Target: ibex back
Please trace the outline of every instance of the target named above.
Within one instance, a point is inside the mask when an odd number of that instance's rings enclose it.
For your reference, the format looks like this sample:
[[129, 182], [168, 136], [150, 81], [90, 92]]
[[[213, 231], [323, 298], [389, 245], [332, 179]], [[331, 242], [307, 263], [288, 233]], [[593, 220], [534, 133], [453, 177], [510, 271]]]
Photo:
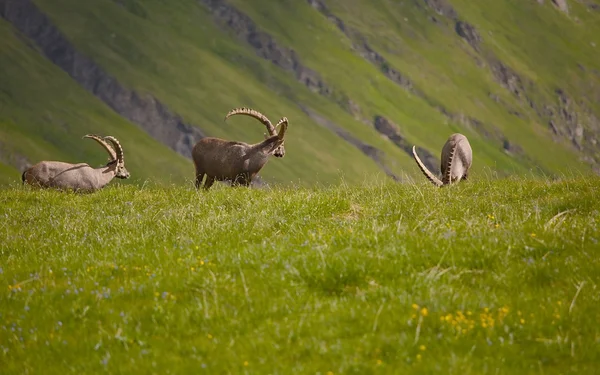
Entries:
[[468, 178], [469, 170], [472, 164], [472, 150], [468, 140], [463, 134], [455, 133], [450, 136], [443, 147], [441, 155], [441, 167], [442, 179], [441, 181], [431, 172], [427, 168], [420, 159], [417, 154], [414, 145], [412, 150], [413, 156], [420, 169], [427, 178], [435, 185], [439, 187], [451, 184]]

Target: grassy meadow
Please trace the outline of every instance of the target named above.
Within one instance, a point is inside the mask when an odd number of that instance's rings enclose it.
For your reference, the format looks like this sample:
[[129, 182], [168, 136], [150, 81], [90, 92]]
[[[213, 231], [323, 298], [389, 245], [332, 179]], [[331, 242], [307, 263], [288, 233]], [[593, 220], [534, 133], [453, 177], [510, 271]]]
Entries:
[[599, 178], [566, 177], [557, 179], [521, 178], [482, 179], [439, 190], [423, 181], [405, 184], [386, 182], [295, 188], [250, 189], [215, 186], [207, 193], [188, 186], [161, 186], [150, 183], [140, 187], [115, 183], [96, 194], [86, 195], [33, 190], [16, 184], [0, 190], [0, 366], [2, 374], [53, 373], [194, 373], [313, 374], [444, 373], [448, 374], [593, 373], [600, 364], [600, 292], [600, 229]]

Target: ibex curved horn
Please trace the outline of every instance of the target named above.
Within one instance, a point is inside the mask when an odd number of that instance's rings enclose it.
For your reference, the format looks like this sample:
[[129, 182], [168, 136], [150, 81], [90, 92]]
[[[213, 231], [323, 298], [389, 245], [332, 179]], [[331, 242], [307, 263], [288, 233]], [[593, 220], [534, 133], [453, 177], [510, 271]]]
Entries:
[[225, 120], [234, 115], [239, 115], [237, 114], [246, 115], [252, 117], [258, 120], [265, 125], [270, 136], [277, 135], [275, 128], [267, 117], [261, 113], [255, 110], [250, 108], [243, 107], [241, 108], [237, 108], [232, 110], [226, 115]]
[[121, 145], [117, 139], [112, 136], [108, 136], [104, 137], [104, 139], [112, 143], [113, 146], [116, 152], [116, 158], [119, 162], [123, 163], [124, 161], [123, 149]]
[[449, 184], [452, 182], [451, 179], [452, 174], [451, 174], [455, 156], [458, 148], [458, 146], [461, 141], [460, 139], [452, 148], [449, 155], [446, 169], [445, 173], [443, 177], [443, 183], [445, 184]]
[[117, 155], [112, 147], [107, 144], [103, 138], [97, 135], [89, 134], [82, 137], [83, 138], [87, 138], [92, 139], [96, 141], [108, 152], [110, 160], [113, 161], [113, 160], [117, 160]]
[[276, 129], [282, 125], [284, 122], [286, 126], [288, 125], [288, 121], [287, 117], [282, 117], [275, 126], [275, 130]]
[[286, 117], [284, 117], [278, 122], [277, 127], [281, 126], [277, 135], [279, 136], [279, 139], [283, 139], [288, 126], [288, 121]]
[[435, 175], [433, 175], [421, 161], [416, 152], [415, 146], [413, 146], [412, 151], [413, 156], [418, 165], [420, 169], [423, 173], [432, 183], [438, 187], [442, 186], [443, 182], [438, 179]]

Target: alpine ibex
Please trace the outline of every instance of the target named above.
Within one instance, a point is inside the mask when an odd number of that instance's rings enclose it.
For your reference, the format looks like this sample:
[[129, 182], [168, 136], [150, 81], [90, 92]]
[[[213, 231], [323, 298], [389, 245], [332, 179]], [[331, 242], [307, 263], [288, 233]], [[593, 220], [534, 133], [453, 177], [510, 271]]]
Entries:
[[[123, 179], [129, 178], [130, 174], [125, 168], [122, 147], [116, 138], [109, 136], [103, 138], [96, 135], [86, 135], [82, 138], [89, 138], [98, 142], [109, 153], [109, 161], [106, 166], [98, 168], [93, 168], [85, 163], [74, 164], [56, 161], [42, 161], [32, 166], [23, 172], [22, 177], [22, 181], [31, 185], [47, 188], [55, 188], [63, 190], [73, 190], [81, 192], [92, 192], [101, 189], [106, 185], [115, 177]], [[110, 142], [114, 148], [111, 147], [106, 141]]]
[[[195, 186], [199, 189], [205, 174], [206, 178], [203, 186], [206, 191], [213, 185], [214, 181], [230, 181], [232, 186], [237, 185], [249, 186], [254, 177], [266, 163], [271, 154], [281, 158], [285, 155], [284, 142], [284, 137], [288, 124], [288, 119], [284, 117], [280, 119], [276, 126], [272, 125], [268, 118], [259, 112], [248, 108], [238, 108], [231, 111], [226, 115], [225, 120], [234, 115], [241, 114], [255, 118], [265, 125], [269, 134], [264, 141], [256, 144], [248, 144], [243, 142], [231, 141], [210, 137], [206, 137], [197, 142], [192, 151], [192, 157], [194, 162], [196, 174]], [[279, 133], [275, 130], [280, 126]]]
[[427, 169], [427, 168], [421, 161], [417, 154], [414, 145], [412, 151], [415, 160], [417, 164], [426, 177], [435, 185], [439, 187], [463, 180], [468, 179], [468, 173], [472, 163], [472, 150], [467, 138], [463, 134], [455, 133], [450, 136], [443, 147], [441, 157], [441, 165], [442, 179], [441, 181]]

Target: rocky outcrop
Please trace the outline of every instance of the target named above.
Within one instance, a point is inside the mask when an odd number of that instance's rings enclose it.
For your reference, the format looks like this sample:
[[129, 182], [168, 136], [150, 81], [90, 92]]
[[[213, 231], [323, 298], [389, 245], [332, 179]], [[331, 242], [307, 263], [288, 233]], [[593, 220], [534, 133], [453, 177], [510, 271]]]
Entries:
[[358, 32], [346, 26], [343, 20], [333, 14], [321, 0], [307, 0], [312, 7], [317, 10], [330, 21], [343, 33], [352, 41], [354, 50], [362, 57], [377, 67], [386, 77], [406, 90], [410, 92], [416, 93], [416, 89], [410, 79], [397, 70], [380, 54], [369, 45], [365, 37]]
[[481, 50], [480, 49], [480, 44], [482, 40], [481, 36], [477, 30], [474, 26], [466, 22], [462, 21], [457, 21], [455, 25], [455, 29], [456, 33], [468, 43], [471, 47], [477, 51]]
[[490, 58], [489, 65], [493, 75], [496, 80], [500, 84], [514, 95], [518, 97], [524, 97], [525, 91], [525, 87], [522, 79], [516, 72], [499, 60], [495, 58]]
[[286, 71], [292, 72], [297, 80], [313, 91], [325, 96], [331, 96], [333, 91], [320, 77], [318, 73], [306, 67], [302, 64], [298, 55], [293, 49], [280, 45], [272, 36], [265, 32], [260, 30], [253, 20], [245, 14], [223, 0], [199, 0], [201, 4], [207, 7], [212, 14], [218, 25], [233, 32], [236, 37], [251, 46], [256, 52], [258, 56], [271, 62]]
[[[375, 129], [380, 133], [385, 136], [397, 146], [412, 157], [412, 146], [401, 134], [398, 126], [383, 116], [379, 115], [376, 115], [373, 122]], [[436, 158], [427, 150], [417, 146], [416, 149], [424, 164], [432, 171], [438, 170], [440, 161]]]
[[151, 136], [177, 152], [187, 157], [191, 157], [191, 149], [197, 140], [205, 136], [199, 129], [186, 123], [177, 115], [173, 113], [162, 103], [150, 95], [143, 95], [125, 87], [88, 57], [79, 52], [51, 22], [47, 16], [43, 13], [29, 0], [0, 0], [0, 15], [26, 36], [35, 42], [39, 49], [48, 59], [67, 73], [83, 87], [101, 100], [120, 115], [137, 124]]
[[569, 13], [569, 8], [566, 0], [552, 0], [552, 3], [561, 11], [567, 14]]
[[600, 142], [600, 120], [590, 111], [581, 113], [576, 110], [575, 105], [573, 101], [564, 90], [559, 88], [555, 92], [557, 99], [557, 103], [555, 106], [547, 105], [544, 108], [544, 113], [548, 118], [548, 124], [553, 133], [563, 138], [569, 139], [576, 148], [581, 151], [587, 151], [588, 159], [593, 159], [594, 153], [598, 159], [598, 145]]
[[300, 105], [301, 110], [305, 113], [314, 121], [318, 124], [330, 130], [340, 137], [360, 150], [364, 154], [370, 158], [391, 178], [396, 181], [400, 181], [400, 178], [394, 174], [390, 167], [386, 163], [385, 153], [377, 148], [366, 143], [355, 137], [350, 133], [341, 127], [306, 106]]

